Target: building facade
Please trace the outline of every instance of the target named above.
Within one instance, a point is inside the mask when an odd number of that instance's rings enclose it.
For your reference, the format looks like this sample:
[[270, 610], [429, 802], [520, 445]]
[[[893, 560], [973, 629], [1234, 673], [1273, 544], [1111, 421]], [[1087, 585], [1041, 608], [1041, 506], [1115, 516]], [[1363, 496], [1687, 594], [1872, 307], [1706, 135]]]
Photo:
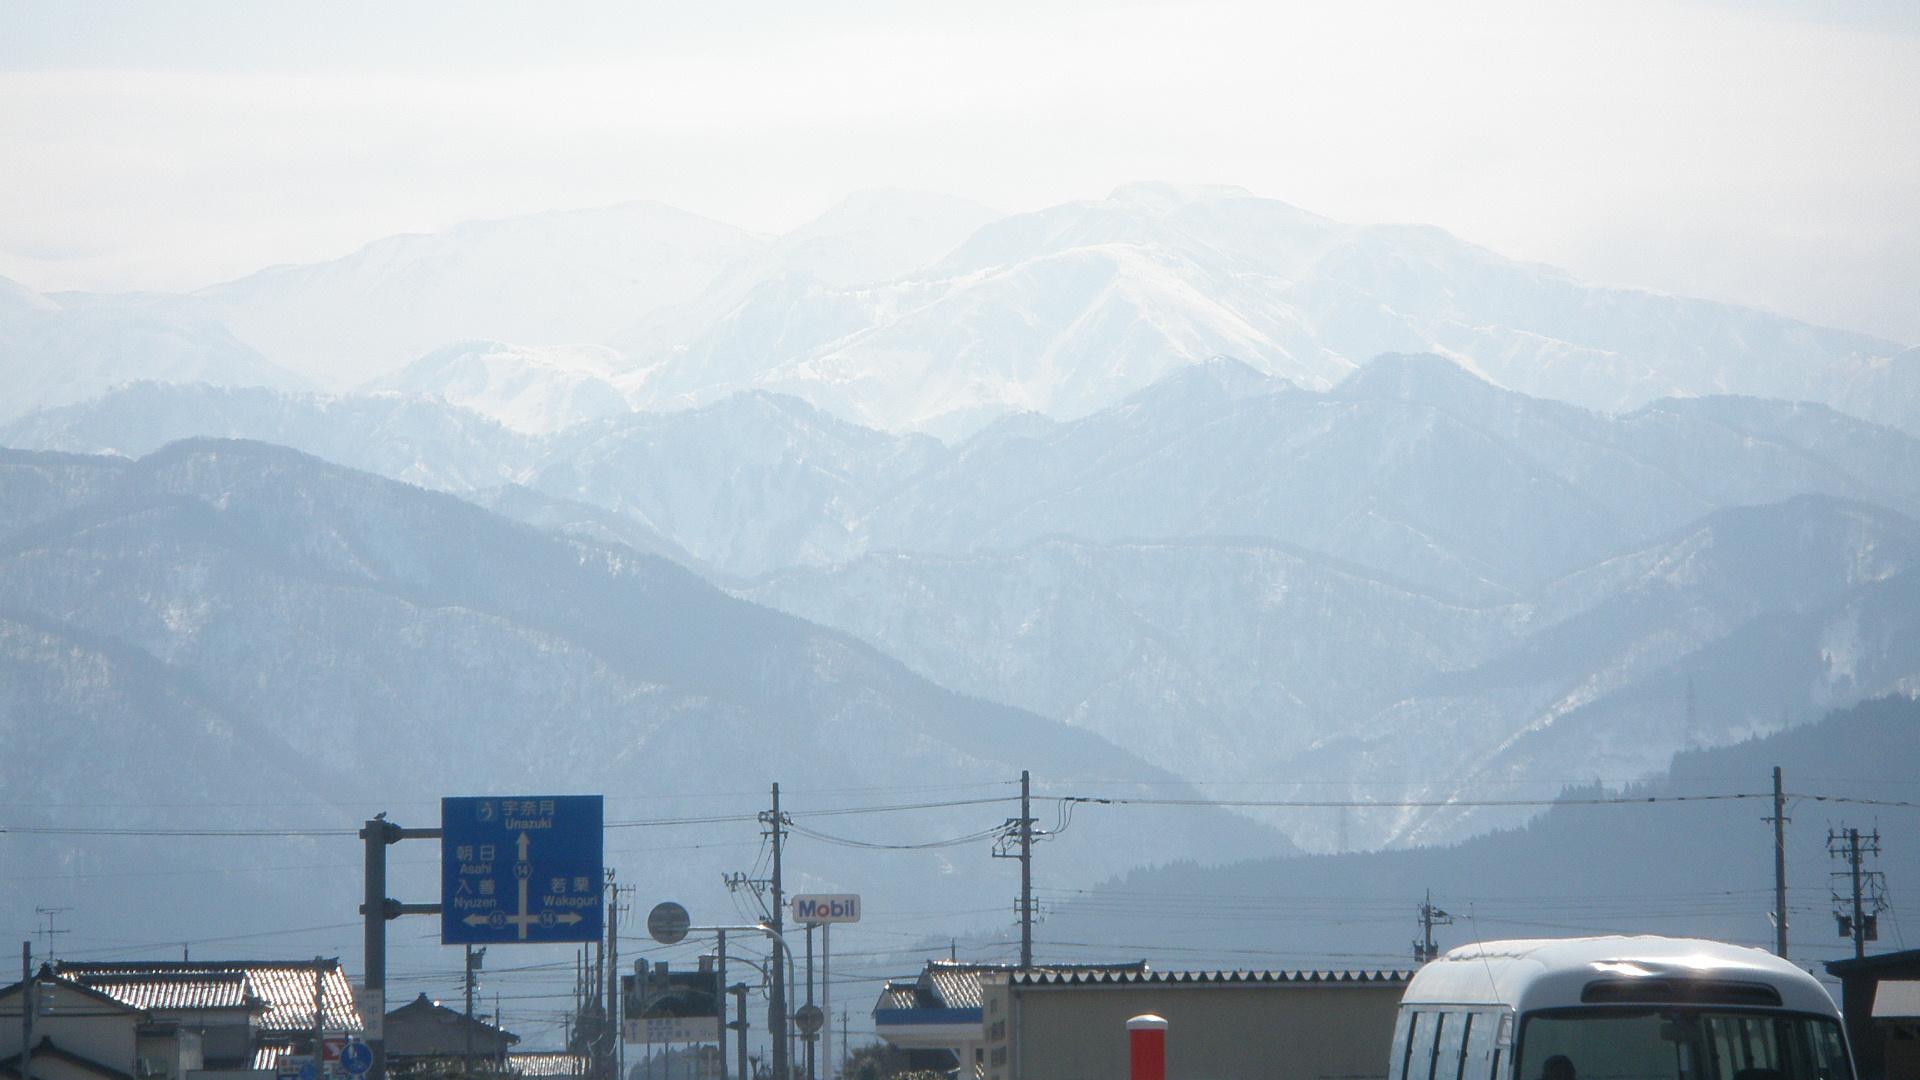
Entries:
[[981, 981], [984, 1080], [1103, 1080], [1128, 1074], [1127, 1019], [1150, 1013], [1167, 1019], [1166, 1080], [1385, 1080], [1398, 1003], [1412, 973], [1408, 971], [1054, 972], [1031, 970], [988, 974]]

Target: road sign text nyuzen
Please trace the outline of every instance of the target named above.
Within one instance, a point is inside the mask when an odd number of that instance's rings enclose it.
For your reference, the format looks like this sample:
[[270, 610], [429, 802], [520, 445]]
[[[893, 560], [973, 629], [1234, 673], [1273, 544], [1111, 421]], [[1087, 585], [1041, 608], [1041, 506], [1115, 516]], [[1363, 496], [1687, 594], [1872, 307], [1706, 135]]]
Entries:
[[466, 797], [442, 799], [442, 942], [449, 944], [476, 944], [598, 941], [602, 933], [604, 906], [603, 798], [596, 796]]
[[792, 915], [795, 922], [805, 924], [840, 923], [851, 923], [860, 921], [860, 897], [856, 894], [818, 894], [814, 895], [796, 895], [791, 899]]

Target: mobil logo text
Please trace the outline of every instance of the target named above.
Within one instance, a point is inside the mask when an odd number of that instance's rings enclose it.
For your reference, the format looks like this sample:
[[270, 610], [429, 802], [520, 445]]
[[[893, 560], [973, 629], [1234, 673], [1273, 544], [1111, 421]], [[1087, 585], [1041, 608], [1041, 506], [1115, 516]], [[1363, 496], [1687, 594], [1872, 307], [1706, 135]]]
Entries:
[[841, 923], [859, 922], [861, 908], [860, 897], [856, 894], [822, 894], [818, 895], [797, 895], [792, 898], [791, 908], [794, 921], [801, 924]]

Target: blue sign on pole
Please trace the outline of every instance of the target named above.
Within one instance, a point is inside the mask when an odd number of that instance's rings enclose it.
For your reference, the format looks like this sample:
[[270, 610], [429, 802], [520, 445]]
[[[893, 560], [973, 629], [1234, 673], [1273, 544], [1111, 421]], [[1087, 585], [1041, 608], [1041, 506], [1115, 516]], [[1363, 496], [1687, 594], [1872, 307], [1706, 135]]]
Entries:
[[352, 1076], [362, 1076], [370, 1070], [373, 1058], [371, 1048], [365, 1042], [351, 1041], [343, 1047], [340, 1054], [340, 1062], [343, 1069]]
[[595, 796], [466, 797], [442, 798], [442, 943], [449, 944], [563, 943], [596, 941], [601, 937], [604, 911], [603, 797]]

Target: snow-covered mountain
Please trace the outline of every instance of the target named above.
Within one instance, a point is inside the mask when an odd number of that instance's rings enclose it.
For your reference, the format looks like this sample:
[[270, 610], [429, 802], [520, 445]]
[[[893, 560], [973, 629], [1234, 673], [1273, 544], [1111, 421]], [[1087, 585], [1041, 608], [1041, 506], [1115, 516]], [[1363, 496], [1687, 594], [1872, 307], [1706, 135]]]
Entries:
[[[708, 400], [749, 386], [784, 391], [871, 426], [965, 435], [1000, 413], [1029, 410], [1068, 420], [1113, 404], [1177, 366], [1225, 354], [1309, 389], [1326, 389], [1380, 352], [1440, 352], [1510, 389], [1608, 411], [1625, 411], [1661, 397], [1732, 393], [1820, 401], [1920, 431], [1920, 365], [1893, 343], [1724, 304], [1584, 283], [1553, 268], [1516, 262], [1427, 226], [1341, 224], [1234, 188], [1123, 187], [1107, 197], [993, 220], [939, 261], [889, 282], [844, 289], [768, 279], [664, 355], [642, 398], [650, 404]], [[628, 353], [661, 355], [640, 327], [621, 338]]]
[[598, 506], [630, 518], [670, 538], [704, 562], [731, 574], [749, 574], [796, 563], [821, 564], [841, 561], [859, 550], [861, 514], [945, 457], [945, 446], [925, 435], [893, 435], [847, 423], [791, 397], [748, 392], [702, 408], [663, 413], [640, 413], [568, 429], [543, 446], [542, 462], [527, 484], [544, 494]]
[[176, 441], [199, 437], [255, 440], [292, 448], [339, 464], [431, 488], [464, 493], [481, 491], [522, 480], [534, 461], [533, 440], [483, 416], [436, 399], [384, 394], [335, 396], [322, 394], [144, 382], [128, 384], [85, 404], [40, 411], [0, 427], [0, 446], [140, 458]]
[[429, 353], [396, 373], [371, 381], [365, 391], [434, 398], [485, 415], [518, 432], [546, 435], [572, 424], [632, 412], [625, 386], [636, 378], [624, 356], [605, 346], [519, 346], [493, 341], [458, 342]]
[[733, 227], [656, 203], [636, 202], [598, 209], [555, 212], [463, 224], [442, 232], [401, 235], [378, 240], [341, 259], [309, 265], [277, 267], [201, 290], [198, 294], [237, 335], [273, 359], [331, 389], [342, 389], [385, 375], [449, 343], [478, 339], [540, 345], [602, 342], [650, 310], [694, 299], [733, 261], [762, 251], [766, 240]]
[[[1052, 539], [1015, 552], [949, 556], [882, 552], [835, 569], [787, 571], [759, 582], [746, 595], [882, 645], [935, 681], [1082, 725], [1197, 780], [1285, 787], [1276, 797], [1372, 799], [1378, 779], [1392, 778], [1415, 800], [1464, 799], [1492, 784], [1649, 775], [1689, 746], [1719, 745], [1780, 726], [1782, 708], [1797, 717], [1887, 691], [1919, 689], [1920, 524], [1889, 510], [1830, 498], [1803, 497], [1772, 505], [1719, 510], [1652, 545], [1611, 557], [1513, 602], [1470, 604], [1420, 591], [1322, 556], [1250, 542], [1092, 543]], [[1347, 840], [1359, 845], [1452, 839], [1516, 817], [1407, 809], [1349, 814]], [[1332, 820], [1284, 812], [1270, 818], [1306, 847], [1334, 844]], [[1689, 727], [1681, 671], [1700, 670], [1695, 721]]]
[[[8, 825], [72, 824], [95, 807], [73, 808], [60, 790], [146, 791], [160, 768], [202, 827], [301, 820], [349, 824], [383, 807], [419, 821], [437, 793], [476, 790], [604, 791], [623, 818], [697, 817], [708, 851], [681, 850], [670, 864], [608, 845], [623, 877], [710, 911], [729, 904], [718, 874], [751, 857], [766, 781], [786, 780], [797, 824], [884, 843], [980, 833], [1002, 822], [1020, 770], [1114, 778], [1113, 789], [1163, 794], [1176, 779], [1084, 731], [940, 689], [847, 637], [733, 598], [659, 558], [542, 533], [461, 501], [260, 444], [197, 439], [137, 460], [0, 452], [0, 674], [1, 782], [24, 802]], [[880, 872], [843, 847], [795, 837], [787, 867], [794, 880], [829, 889], [856, 881], [876, 907], [940, 880], [949, 899], [998, 913], [1008, 882], [992, 872], [949, 874], [958, 859], [988, 867], [990, 841], [894, 856]], [[1056, 850], [1040, 873], [1064, 885], [1089, 883], [1143, 860], [1287, 847], [1275, 834], [1214, 811], [1142, 843], [1123, 817], [1082, 817], [1080, 842]], [[178, 861], [180, 849], [68, 838], [65, 850], [21, 850], [0, 890], [15, 902], [38, 874], [113, 863], [118, 873], [88, 893], [94, 911], [145, 912], [147, 934], [169, 936], [143, 878]], [[297, 878], [312, 887], [279, 910], [290, 925], [323, 923], [354, 904], [358, 877], [329, 872]], [[875, 791], [964, 790], [954, 806], [814, 823], [808, 810], [900, 800]], [[154, 822], [173, 800], [110, 807], [118, 827]], [[199, 897], [205, 909], [233, 917], [254, 894], [248, 886]], [[414, 884], [426, 894], [431, 868], [416, 868]]]
[[277, 367], [234, 337], [200, 305], [178, 297], [142, 294], [113, 295], [74, 293], [40, 294], [0, 277], [0, 422], [35, 410], [89, 400], [124, 382], [143, 380], [291, 389], [305, 385], [303, 380]]

